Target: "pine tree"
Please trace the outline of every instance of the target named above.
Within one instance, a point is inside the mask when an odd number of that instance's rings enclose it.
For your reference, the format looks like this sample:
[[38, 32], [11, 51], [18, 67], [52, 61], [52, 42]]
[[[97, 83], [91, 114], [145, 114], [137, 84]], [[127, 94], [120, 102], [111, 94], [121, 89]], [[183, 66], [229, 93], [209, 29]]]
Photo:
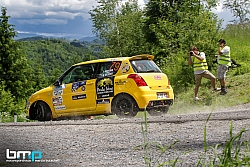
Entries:
[[14, 40], [14, 38], [17, 34], [17, 33], [13, 27], [15, 26], [8, 23], [10, 16], [7, 16], [7, 9], [3, 6], [1, 9], [2, 14], [0, 17], [0, 73], [1, 77], [0, 78], [0, 82], [5, 82], [5, 91], [10, 91], [10, 92], [16, 99], [17, 100], [21, 98], [23, 98], [27, 96], [30, 86], [28, 83], [28, 79], [27, 78], [29, 74], [27, 73], [29, 69], [29, 68], [26, 57], [23, 52], [22, 48], [20, 44]]

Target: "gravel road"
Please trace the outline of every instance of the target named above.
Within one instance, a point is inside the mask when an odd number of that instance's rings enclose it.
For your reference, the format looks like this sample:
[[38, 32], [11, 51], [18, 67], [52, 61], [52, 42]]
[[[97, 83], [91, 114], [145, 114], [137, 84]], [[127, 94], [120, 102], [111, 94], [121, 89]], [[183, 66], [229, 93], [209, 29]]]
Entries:
[[[160, 162], [167, 162], [178, 157], [178, 161], [177, 166], [195, 166], [199, 158], [204, 152], [204, 126], [209, 113], [194, 113], [185, 115], [166, 115], [158, 117], [148, 117], [148, 129], [147, 138], [143, 137], [142, 126], [145, 127], [143, 118], [102, 120], [80, 120], [44, 122], [8, 123], [0, 124], [0, 166], [43, 166], [47, 167], [52, 166], [58, 166], [109, 167], [139, 167], [146, 166], [143, 156], [146, 154], [148, 158], [151, 158], [154, 163], [158, 157]], [[245, 104], [228, 109], [213, 111], [207, 126], [207, 146], [214, 146], [217, 144], [224, 144], [229, 137], [230, 124], [232, 121], [233, 127], [233, 134], [236, 134], [244, 128], [248, 130], [250, 123], [250, 104]], [[31, 151], [38, 150], [42, 152], [42, 162], [6, 162], [6, 149], [13, 151]], [[144, 144], [144, 139], [150, 142], [155, 142], [159, 145], [167, 147], [176, 141], [180, 141], [170, 148], [160, 157], [160, 150], [152, 146], [148, 148], [148, 154], [140, 145]], [[242, 135], [242, 141], [248, 141], [250, 138], [250, 131], [247, 131]], [[157, 162], [151, 166], [157, 166]], [[14, 155], [12, 151], [10, 156]]]

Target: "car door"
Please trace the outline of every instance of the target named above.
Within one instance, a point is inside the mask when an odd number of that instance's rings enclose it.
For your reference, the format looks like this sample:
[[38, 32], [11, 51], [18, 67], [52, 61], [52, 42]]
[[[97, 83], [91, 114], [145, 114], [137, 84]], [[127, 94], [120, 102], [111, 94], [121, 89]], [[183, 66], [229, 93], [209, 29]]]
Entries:
[[61, 78], [60, 79], [62, 84], [60, 86], [54, 87], [53, 92], [53, 96], [52, 100], [53, 102], [54, 108], [57, 114], [62, 115], [72, 115], [72, 113], [77, 113], [75, 114], [84, 113], [90, 113], [94, 111], [96, 107], [96, 98], [95, 83], [96, 79], [94, 77], [95, 70], [96, 66], [96, 64], [86, 64], [82, 65], [79, 65], [72, 68]]

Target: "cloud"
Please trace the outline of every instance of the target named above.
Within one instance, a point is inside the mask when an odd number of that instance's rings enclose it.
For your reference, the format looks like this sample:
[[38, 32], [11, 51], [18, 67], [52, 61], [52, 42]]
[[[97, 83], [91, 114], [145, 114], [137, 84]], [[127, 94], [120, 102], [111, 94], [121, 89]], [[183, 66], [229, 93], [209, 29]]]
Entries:
[[[0, 6], [7, 7], [7, 15], [11, 17], [9, 20], [11, 24], [15, 25], [15, 29], [21, 34], [28, 34], [56, 36], [70, 35], [71, 36], [73, 35], [78, 37], [87, 36], [93, 36], [92, 31], [92, 23], [88, 12], [98, 5], [97, 0], [0, 0]], [[146, 0], [138, 0], [138, 4], [141, 6], [144, 6]], [[128, 1], [124, 0], [122, 1]]]
[[[1, 6], [7, 7], [7, 13], [12, 19], [16, 19], [19, 24], [33, 24], [31, 25], [48, 24], [52, 25], [55, 24], [67, 24], [68, 21], [80, 16], [84, 20], [89, 20], [90, 16], [88, 12], [94, 7], [92, 6], [97, 6], [96, 0], [1, 0]], [[144, 0], [138, 0], [138, 4], [143, 7], [145, 4]], [[126, 1], [128, 0], [123, 0]]]
[[19, 31], [16, 32], [19, 34], [27, 34], [27, 35], [31, 34], [31, 36], [42, 36], [57, 37], [63, 37], [72, 36], [72, 37], [77, 35], [81, 35], [82, 34], [77, 34], [63, 33], [48, 33], [34, 32]]
[[[48, 21], [55, 19], [56, 23], [60, 23], [65, 24], [65, 22], [61, 20], [69, 19], [73, 19], [78, 16], [80, 16], [85, 20], [89, 20], [90, 16], [88, 12], [92, 9], [93, 9], [93, 6], [97, 6], [97, 4], [96, 0], [1, 0], [1, 6], [3, 6], [7, 8], [7, 14], [11, 16], [11, 18], [16, 19], [21, 19], [20, 23], [31, 24], [55, 24], [55, 23]], [[144, 0], [138, 0], [138, 4], [143, 7], [145, 3]], [[26, 21], [30, 19], [33, 19], [30, 21]]]
[[[83, 34], [87, 36], [92, 36], [92, 23], [88, 12], [98, 5], [97, 0], [0, 0], [0, 6], [3, 6], [7, 8], [7, 15], [11, 16], [10, 20], [11, 24], [15, 25], [18, 31], [23, 31], [40, 33], [62, 33], [69, 34], [73, 33], [78, 34]], [[223, 0], [219, 0], [217, 8], [213, 9], [213, 12], [218, 15], [218, 17], [224, 20], [224, 24], [228, 23], [229, 20], [233, 20], [230, 11], [223, 9]], [[138, 4], [142, 9], [149, 0], [138, 0]], [[124, 3], [129, 0], [123, 0]]]
[[89, 17], [88, 11], [94, 6], [96, 5], [96, 1], [92, 0], [1, 0], [1, 6], [3, 6], [7, 8], [7, 12], [12, 18], [17, 19], [46, 19], [55, 18], [72, 19], [77, 16], [82, 16], [83, 19], [88, 19]]
[[67, 20], [53, 19], [31, 19], [27, 20], [17, 20], [18, 23], [23, 24], [32, 24], [36, 25], [43, 24], [48, 24], [52, 25], [55, 24], [53, 25], [63, 24], [67, 24], [68, 22]]

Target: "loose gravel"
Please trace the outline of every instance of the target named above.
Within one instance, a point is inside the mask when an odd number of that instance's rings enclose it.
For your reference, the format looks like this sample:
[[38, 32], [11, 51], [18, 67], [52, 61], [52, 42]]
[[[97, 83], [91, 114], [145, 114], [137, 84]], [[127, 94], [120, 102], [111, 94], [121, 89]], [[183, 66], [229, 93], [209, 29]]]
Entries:
[[[167, 162], [178, 158], [177, 166], [196, 166], [198, 160], [204, 153], [204, 125], [210, 113], [196, 113], [185, 115], [166, 115], [158, 117], [148, 117], [148, 130], [147, 137], [143, 137], [142, 126], [145, 130], [144, 118], [123, 119], [101, 120], [79, 120], [43, 122], [10, 123], [0, 124], [0, 166], [47, 166], [45, 167], [54, 166], [105, 167], [140, 167], [147, 166], [143, 157], [146, 155], [148, 159], [151, 158], [151, 162], [155, 162], [152, 166], [158, 165], [157, 159], [161, 162]], [[235, 135], [243, 129], [249, 130], [250, 120], [250, 105], [246, 104], [237, 107], [213, 112], [207, 124], [207, 145], [213, 147], [217, 144], [223, 145], [229, 137], [230, 124], [233, 123], [233, 134]], [[42, 162], [6, 162], [6, 149], [13, 151], [27, 151], [38, 150], [43, 153]], [[170, 148], [162, 155], [159, 149], [151, 145], [146, 151], [143, 146], [145, 140], [150, 143], [154, 142], [161, 146], [167, 148], [177, 141], [175, 145]], [[242, 137], [241, 141], [249, 141], [250, 137], [250, 132], [246, 131]], [[205, 157], [212, 156], [211, 150]]]

